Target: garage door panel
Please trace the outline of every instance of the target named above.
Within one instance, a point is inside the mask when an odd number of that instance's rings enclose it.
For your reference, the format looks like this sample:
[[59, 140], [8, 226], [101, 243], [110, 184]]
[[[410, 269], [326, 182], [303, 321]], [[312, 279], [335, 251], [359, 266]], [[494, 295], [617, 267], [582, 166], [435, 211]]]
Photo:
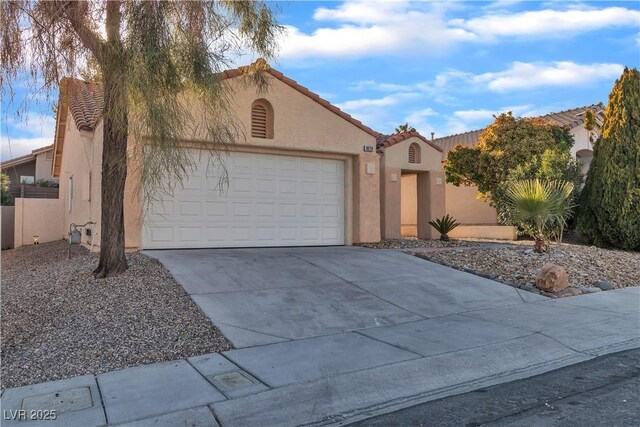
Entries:
[[220, 192], [219, 184], [222, 172], [213, 168], [204, 157], [200, 158], [200, 164], [193, 172], [193, 176], [184, 181], [184, 187], [176, 187], [173, 192], [152, 203], [145, 219], [143, 235], [143, 248], [228, 247], [259, 246], [331, 245], [344, 244], [344, 162], [335, 160], [304, 158], [245, 153], [232, 153], [225, 162], [229, 176], [229, 186]]

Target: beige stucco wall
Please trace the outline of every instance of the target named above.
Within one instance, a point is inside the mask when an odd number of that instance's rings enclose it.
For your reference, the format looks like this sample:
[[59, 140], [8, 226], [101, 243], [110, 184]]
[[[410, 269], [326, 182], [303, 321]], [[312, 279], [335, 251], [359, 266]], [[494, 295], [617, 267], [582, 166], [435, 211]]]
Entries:
[[517, 240], [517, 231], [516, 227], [503, 225], [460, 225], [455, 229], [448, 233], [449, 237], [459, 239], [468, 238], [500, 240]]
[[[59, 179], [60, 189], [59, 196], [63, 203], [63, 220], [65, 235], [69, 232], [70, 224], [82, 225], [88, 222], [93, 222], [97, 224], [88, 226], [93, 230], [92, 236], [86, 236], [85, 232], [82, 233], [82, 243], [89, 246], [94, 240], [94, 250], [99, 249], [100, 235], [100, 190], [103, 126], [101, 121], [94, 132], [79, 132], [72, 118], [69, 114], [66, 129], [64, 151], [62, 159]], [[73, 176], [73, 194], [70, 200], [70, 180]]]
[[498, 224], [496, 210], [492, 207], [483, 199], [477, 199], [478, 192], [475, 186], [468, 187], [462, 186], [457, 187], [451, 184], [446, 184], [446, 212], [463, 224], [474, 224], [493, 225]]
[[[413, 137], [386, 148], [381, 159], [380, 192], [381, 192], [380, 217], [381, 237], [389, 239], [399, 238], [403, 235], [402, 224], [406, 221], [416, 224], [416, 234], [424, 238], [431, 238], [432, 232], [428, 225], [428, 221], [444, 214], [445, 200], [444, 174], [441, 170], [441, 153], [418, 137]], [[409, 163], [408, 154], [409, 146], [414, 143], [418, 143], [421, 149], [420, 156], [421, 163]], [[413, 174], [415, 182], [407, 181], [405, 186], [405, 179], [403, 175]], [[415, 212], [416, 219], [411, 218], [410, 212]], [[412, 227], [405, 227], [405, 232], [409, 233]], [[407, 208], [403, 218], [403, 205]], [[408, 199], [414, 198], [413, 203]], [[415, 191], [411, 188], [415, 184]]]
[[440, 218], [445, 215], [446, 208], [445, 203], [446, 198], [445, 195], [444, 172], [438, 170], [421, 173], [417, 175], [418, 204], [417, 209], [417, 224], [418, 238], [425, 239], [435, 239], [440, 237], [439, 233], [431, 226], [427, 223], [433, 219]]
[[[40, 153], [36, 155], [35, 164], [35, 176], [36, 180], [58, 181], [54, 179], [51, 174], [53, 157], [52, 156], [53, 153], [52, 150], [47, 153]], [[49, 155], [49, 158], [46, 156]]]
[[401, 179], [401, 236], [416, 237], [417, 235], [417, 174], [404, 174]]
[[65, 233], [64, 228], [63, 199], [15, 198], [15, 210], [14, 239], [15, 247], [33, 244], [34, 236], [39, 236], [39, 242], [43, 243], [62, 239]]
[[[406, 172], [411, 171], [420, 172], [424, 171], [441, 170], [441, 163], [442, 153], [420, 139], [416, 137], [412, 137], [386, 148], [382, 160], [384, 166], [399, 168]], [[408, 153], [410, 145], [417, 142], [421, 149], [420, 157], [421, 163], [409, 163]]]
[[[279, 80], [269, 76], [270, 86], [267, 93], [260, 93], [236, 79], [228, 80], [227, 84], [234, 90], [231, 103], [232, 113], [239, 121], [244, 134], [229, 150], [256, 152], [280, 155], [306, 156], [345, 160], [345, 240], [347, 244], [380, 241], [380, 160], [377, 153], [364, 153], [363, 145], [375, 147], [375, 137], [367, 133]], [[68, 175], [83, 177], [89, 170], [93, 171], [91, 182], [91, 200], [79, 200], [77, 193], [81, 188], [76, 181], [72, 212], [65, 212], [65, 223], [94, 221], [95, 250], [99, 249], [100, 215], [100, 182], [102, 135], [102, 125], [89, 137], [81, 135], [72, 123], [67, 129], [61, 173], [61, 197], [68, 201]], [[131, 138], [130, 142], [128, 176], [125, 188], [125, 246], [129, 249], [140, 249], [144, 227], [142, 219], [145, 205], [140, 182], [139, 168], [135, 156], [140, 152], [138, 142]], [[274, 137], [270, 139], [252, 138], [250, 130], [250, 115], [252, 103], [259, 97], [271, 102], [274, 112]], [[197, 148], [205, 134], [195, 133], [185, 134], [184, 147]], [[194, 117], [201, 117], [197, 104], [193, 101]], [[204, 124], [198, 123], [195, 128], [202, 129]], [[83, 243], [89, 243], [88, 239], [83, 234]]]

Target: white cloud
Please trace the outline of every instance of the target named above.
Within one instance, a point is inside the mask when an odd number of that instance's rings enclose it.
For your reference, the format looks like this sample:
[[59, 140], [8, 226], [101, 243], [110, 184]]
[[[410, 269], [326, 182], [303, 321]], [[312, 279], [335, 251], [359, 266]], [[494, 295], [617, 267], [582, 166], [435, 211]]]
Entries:
[[395, 93], [379, 98], [367, 98], [350, 100], [335, 104], [336, 106], [359, 120], [375, 129], [380, 129], [391, 125], [388, 121], [390, 116], [389, 111], [390, 108], [399, 108], [407, 105], [407, 103], [419, 97], [421, 94], [409, 93]]
[[405, 117], [405, 121], [423, 135], [426, 136], [430, 134], [430, 132], [434, 131], [434, 127], [429, 120], [439, 114], [431, 108], [424, 108], [414, 111]]
[[383, 83], [377, 82], [373, 80], [363, 80], [353, 83], [350, 87], [350, 89], [355, 90], [374, 90], [384, 92], [405, 92], [410, 91], [415, 88], [410, 85], [405, 85], [390, 83]]
[[477, 75], [469, 75], [464, 77], [475, 86], [486, 86], [490, 91], [501, 92], [512, 90], [530, 89], [545, 86], [575, 86], [586, 85], [601, 80], [609, 80], [617, 78], [621, 73], [624, 67], [619, 64], [606, 63], [580, 64], [568, 61], [561, 61], [557, 62], [538, 62], [534, 63], [514, 62], [508, 69], [498, 72], [490, 72]]
[[601, 8], [557, 10], [548, 9], [536, 11], [527, 11], [513, 14], [507, 12], [493, 13], [470, 19], [453, 19], [449, 21], [449, 25], [471, 32], [483, 39], [489, 39], [497, 37], [530, 36], [549, 38], [556, 38], [568, 34], [578, 34], [610, 27], [629, 26], [637, 26], [640, 21], [640, 11], [618, 7]]
[[314, 14], [314, 19], [319, 22], [327, 22], [327, 27], [321, 27], [310, 33], [306, 33], [293, 26], [285, 26], [286, 31], [279, 43], [281, 48], [280, 53], [281, 58], [338, 57], [358, 58], [372, 53], [411, 54], [421, 53], [431, 55], [436, 55], [447, 51], [458, 42], [476, 38], [473, 34], [461, 28], [451, 28], [447, 26], [445, 16], [447, 9], [455, 6], [439, 3], [428, 4], [422, 3], [414, 4], [407, 2], [346, 2], [334, 8], [318, 8]]
[[36, 112], [28, 112], [25, 116], [19, 119], [12, 116], [7, 117], [5, 122], [2, 127], [2, 134], [0, 137], [0, 148], [2, 161], [28, 154], [34, 149], [49, 145], [54, 142], [55, 128], [55, 117], [48, 115], [43, 115]]
[[[420, 2], [390, 1], [384, 2], [348, 1], [331, 8], [323, 7], [316, 9], [313, 18], [320, 26], [312, 32], [305, 32], [294, 26], [288, 25], [280, 40], [280, 58], [285, 59], [334, 58], [357, 58], [377, 54], [437, 56], [449, 52], [461, 43], [485, 43], [518, 36], [538, 39], [563, 37], [611, 27], [637, 26], [640, 19], [640, 11], [622, 7], [590, 8], [580, 5], [557, 10], [558, 4], [548, 5], [544, 10], [513, 12], [509, 10], [517, 1], [498, 1], [481, 8], [456, 2]], [[449, 19], [453, 11], [464, 9], [471, 10], [471, 6], [481, 11], [480, 17], [466, 18]]]

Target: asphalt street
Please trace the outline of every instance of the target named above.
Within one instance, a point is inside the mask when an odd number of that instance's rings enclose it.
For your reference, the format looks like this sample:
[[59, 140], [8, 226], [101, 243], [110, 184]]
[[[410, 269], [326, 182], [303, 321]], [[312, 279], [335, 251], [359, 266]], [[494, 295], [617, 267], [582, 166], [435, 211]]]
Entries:
[[640, 348], [601, 357], [526, 379], [502, 384], [468, 393], [430, 402], [351, 424], [353, 426], [522, 426], [578, 426], [582, 427], [605, 426], [611, 427], [640, 425]]

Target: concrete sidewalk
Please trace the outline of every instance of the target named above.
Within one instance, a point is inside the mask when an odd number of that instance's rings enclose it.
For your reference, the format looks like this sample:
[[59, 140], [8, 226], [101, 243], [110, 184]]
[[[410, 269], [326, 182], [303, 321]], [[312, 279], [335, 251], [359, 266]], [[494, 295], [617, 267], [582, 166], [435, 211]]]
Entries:
[[[242, 292], [219, 288], [217, 293], [227, 295], [225, 317], [250, 323], [257, 336], [236, 325], [230, 331], [237, 340], [260, 340], [237, 350], [166, 363], [140, 366], [95, 376], [86, 376], [6, 390], [2, 397], [3, 426], [59, 425], [70, 426], [126, 425], [130, 426], [217, 425], [230, 426], [332, 424], [347, 423], [435, 399], [538, 374], [616, 351], [640, 347], [640, 288], [630, 288], [554, 300], [532, 294], [524, 295], [514, 288], [401, 254], [378, 251], [373, 262], [379, 266], [372, 271], [363, 267], [362, 251], [353, 251], [354, 257], [328, 252], [326, 257], [315, 258], [314, 282], [301, 287], [241, 291], [256, 296], [249, 305], [228, 296]], [[305, 307], [311, 308], [324, 290], [333, 290], [347, 300], [325, 303], [319, 312], [302, 313], [297, 306], [281, 314], [306, 294]], [[19, 409], [58, 409], [56, 421], [10, 421]], [[397, 279], [391, 281], [388, 270], [390, 261], [404, 268]], [[273, 272], [277, 283], [293, 272]], [[259, 264], [254, 264], [249, 274], [260, 275]], [[300, 323], [287, 328], [286, 322], [294, 318]], [[260, 286], [270, 283], [266, 271]], [[215, 294], [217, 290], [204, 287], [205, 294]], [[327, 309], [338, 313], [337, 317], [326, 316]], [[388, 312], [387, 316], [372, 316], [379, 311]], [[260, 295], [269, 295], [260, 306]], [[280, 337], [272, 343], [269, 336]], [[243, 309], [248, 320], [241, 318]], [[198, 285], [195, 281], [183, 286]]]

